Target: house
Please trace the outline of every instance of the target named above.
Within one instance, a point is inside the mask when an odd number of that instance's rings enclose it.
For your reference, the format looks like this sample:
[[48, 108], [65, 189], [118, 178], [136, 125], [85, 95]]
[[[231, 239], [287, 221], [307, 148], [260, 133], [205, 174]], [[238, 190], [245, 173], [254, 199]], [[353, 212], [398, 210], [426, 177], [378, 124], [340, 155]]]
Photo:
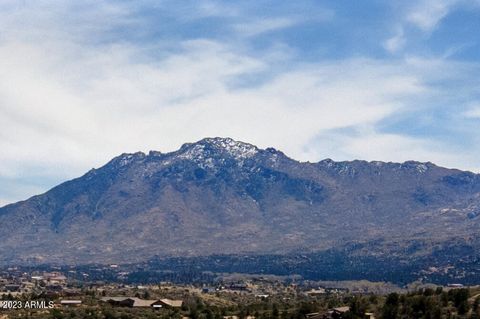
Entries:
[[346, 306], [341, 307], [333, 308], [331, 311], [331, 318], [336, 319], [342, 319], [346, 313], [350, 311], [350, 307]]
[[161, 299], [159, 301], [162, 306], [166, 308], [181, 308], [183, 304], [183, 301], [181, 300], [162, 299]]
[[82, 301], [80, 300], [61, 300], [60, 303], [63, 306], [69, 307], [76, 306], [80, 306], [82, 303]]
[[42, 277], [47, 281], [54, 283], [62, 283], [66, 282], [67, 279], [62, 273], [58, 272], [50, 272], [52, 273], [45, 272]]
[[64, 284], [67, 280], [66, 276], [62, 275], [55, 275], [57, 276], [53, 276], [48, 279], [47, 279], [50, 283], [55, 284]]
[[345, 314], [351, 309], [347, 306], [343, 306], [345, 307], [339, 307], [331, 309], [325, 312], [323, 312], [311, 313], [306, 315], [307, 319], [340, 319], [345, 318]]
[[18, 292], [20, 290], [21, 286], [16, 284], [6, 284], [8, 285], [4, 285], [6, 286], [4, 287], [7, 292]]
[[183, 305], [183, 301], [181, 300], [159, 299], [161, 300], [146, 300], [134, 297], [103, 297], [100, 301], [109, 303], [114, 306], [133, 307], [141, 307], [164, 308], [179, 308]]
[[350, 307], [348, 306], [342, 306], [344, 307], [340, 307], [334, 308], [332, 309], [334, 313], [343, 314], [349, 311], [350, 311]]
[[158, 300], [145, 300], [137, 298], [132, 298], [134, 301], [132, 307], [136, 308], [137, 307], [146, 307], [144, 308], [150, 307], [154, 307], [158, 304]]
[[31, 276], [31, 280], [35, 281], [39, 281], [44, 280], [44, 277], [42, 276]]

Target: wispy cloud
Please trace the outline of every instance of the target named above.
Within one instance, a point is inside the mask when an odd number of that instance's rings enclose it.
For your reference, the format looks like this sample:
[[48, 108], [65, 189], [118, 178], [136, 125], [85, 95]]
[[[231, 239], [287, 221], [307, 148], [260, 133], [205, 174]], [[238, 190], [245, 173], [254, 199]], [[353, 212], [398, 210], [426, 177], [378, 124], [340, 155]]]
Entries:
[[297, 23], [294, 19], [288, 18], [276, 18], [272, 19], [264, 19], [257, 21], [249, 22], [245, 22], [241, 24], [234, 25], [234, 30], [242, 35], [247, 36], [254, 36], [265, 33], [274, 31], [279, 30], [293, 26]]
[[[456, 0], [422, 0], [418, 1], [403, 1], [395, 2], [394, 10], [398, 12], [392, 20], [390, 28], [394, 30], [393, 35], [388, 36], [382, 43], [384, 49], [391, 53], [397, 53], [402, 51], [409, 42], [418, 44], [424, 42], [434, 34], [442, 24], [443, 20], [451, 14], [462, 10], [465, 12], [472, 11], [474, 12], [480, 9], [480, 2], [476, 1]], [[443, 56], [447, 57], [455, 53], [464, 48], [472, 45], [472, 43], [455, 43], [449, 40], [449, 44], [446, 48]]]
[[480, 118], [480, 103], [479, 103], [475, 105], [471, 105], [463, 114], [465, 117], [470, 118]]
[[422, 30], [426, 32], [431, 32], [438, 24], [449, 12], [456, 4], [460, 2], [459, 0], [422, 0], [417, 2], [416, 2], [409, 12], [407, 16], [407, 20]]
[[403, 48], [406, 42], [406, 40], [404, 32], [402, 27], [397, 27], [397, 29], [395, 35], [385, 41], [383, 45], [385, 49], [392, 53], [393, 53], [397, 52]]

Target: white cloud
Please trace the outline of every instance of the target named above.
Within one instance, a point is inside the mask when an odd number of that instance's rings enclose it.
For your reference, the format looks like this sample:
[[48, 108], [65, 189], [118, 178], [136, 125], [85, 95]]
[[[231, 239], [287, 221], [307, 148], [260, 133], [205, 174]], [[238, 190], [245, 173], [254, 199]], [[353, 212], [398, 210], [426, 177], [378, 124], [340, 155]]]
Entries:
[[447, 16], [451, 8], [459, 2], [459, 0], [423, 0], [415, 3], [414, 7], [412, 9], [407, 16], [407, 20], [422, 30], [426, 32], [431, 32], [438, 24], [443, 18]]
[[405, 46], [406, 40], [404, 33], [403, 28], [399, 27], [401, 28], [397, 28], [395, 35], [385, 41], [383, 45], [386, 50], [392, 53], [395, 53], [402, 49]]
[[198, 2], [196, 7], [200, 16], [204, 16], [209, 17], [209, 16], [232, 17], [237, 17], [240, 13], [238, 9], [234, 7], [226, 5], [220, 2], [216, 2], [207, 0], [205, 1]]
[[480, 118], [480, 105], [473, 105], [469, 106], [468, 110], [463, 113], [464, 116], [468, 118]]
[[[398, 19], [394, 19], [395, 33], [382, 43], [383, 47], [391, 53], [396, 53], [404, 48], [409, 39], [417, 36], [416, 32], [412, 32], [410, 26], [413, 26], [423, 34], [428, 36], [435, 31], [445, 17], [446, 17], [456, 8], [461, 7], [471, 9], [478, 9], [480, 1], [454, 0], [421, 0], [412, 2], [402, 1], [396, 9], [400, 13]], [[446, 49], [445, 58], [456, 51], [461, 50], [464, 45], [457, 46]]]
[[256, 21], [245, 22], [234, 26], [235, 31], [244, 36], [256, 36], [265, 33], [275, 31], [293, 26], [297, 23], [294, 19], [288, 18], [273, 18], [269, 19], [264, 19]]
[[310, 16], [301, 15], [291, 12], [284, 16], [274, 17], [271, 18], [267, 17], [253, 17], [244, 19], [240, 19], [240, 21], [233, 25], [233, 29], [237, 35], [245, 37], [251, 37], [275, 31], [278, 31], [292, 27], [308, 23], [313, 23], [318, 24], [330, 21], [333, 19], [334, 15], [333, 11], [322, 8], [316, 8], [315, 13]]

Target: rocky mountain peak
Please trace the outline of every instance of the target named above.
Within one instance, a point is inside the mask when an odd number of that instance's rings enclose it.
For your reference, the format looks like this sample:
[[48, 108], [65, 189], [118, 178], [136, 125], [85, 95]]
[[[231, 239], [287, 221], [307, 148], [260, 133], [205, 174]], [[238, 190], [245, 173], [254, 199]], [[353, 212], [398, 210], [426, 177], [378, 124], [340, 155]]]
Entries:
[[206, 138], [194, 143], [189, 143], [182, 145], [176, 156], [186, 159], [195, 160], [208, 158], [217, 155], [224, 156], [228, 156], [238, 160], [240, 160], [252, 157], [258, 153], [259, 149], [254, 145], [234, 140], [230, 138], [223, 138], [218, 137], [214, 138]]
[[145, 153], [141, 152], [137, 152], [135, 153], [124, 153], [114, 158], [106, 164], [106, 167], [110, 167], [113, 169], [124, 167], [137, 161], [142, 160], [147, 156]]

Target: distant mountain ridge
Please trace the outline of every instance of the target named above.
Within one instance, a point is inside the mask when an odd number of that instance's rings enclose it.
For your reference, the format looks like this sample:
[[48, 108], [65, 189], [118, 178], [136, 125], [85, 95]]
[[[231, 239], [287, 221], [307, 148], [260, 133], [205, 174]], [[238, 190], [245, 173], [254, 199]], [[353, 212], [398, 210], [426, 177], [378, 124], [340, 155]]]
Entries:
[[41, 195], [0, 208], [0, 264], [61, 263], [68, 264], [141, 262], [156, 256], [206, 256], [218, 254], [277, 254], [308, 253], [339, 249], [353, 256], [394, 256], [406, 259], [434, 255], [436, 251], [459, 247], [468, 247], [469, 253], [476, 256], [479, 248], [480, 176], [474, 173], [439, 167], [431, 163], [410, 162], [400, 163], [368, 162], [364, 161], [336, 162], [328, 159], [315, 163], [297, 162], [274, 148], [260, 149], [253, 145], [226, 138], [207, 138], [195, 143], [184, 144], [178, 151], [167, 153], [158, 152], [122, 154], [100, 168], [91, 170], [81, 177], [64, 183]]

